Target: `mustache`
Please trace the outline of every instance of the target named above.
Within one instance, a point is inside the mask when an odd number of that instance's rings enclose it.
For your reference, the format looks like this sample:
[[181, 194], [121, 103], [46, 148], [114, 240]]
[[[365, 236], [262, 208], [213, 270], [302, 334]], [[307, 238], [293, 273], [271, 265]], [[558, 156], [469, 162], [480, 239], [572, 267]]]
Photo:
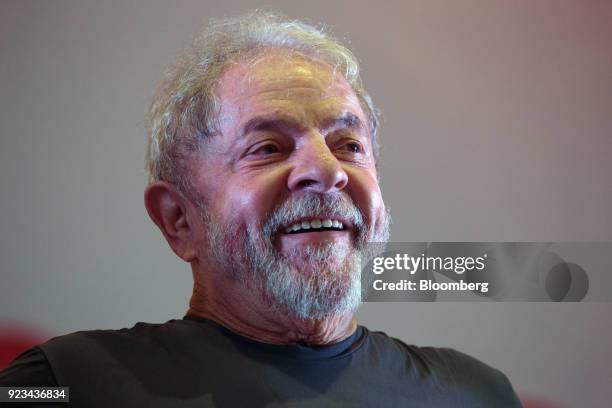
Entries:
[[291, 198], [277, 206], [269, 215], [266, 222], [263, 227], [263, 233], [269, 240], [282, 228], [295, 221], [302, 218], [323, 216], [332, 218], [335, 217], [341, 218], [349, 222], [357, 232], [362, 231], [365, 226], [364, 217], [361, 211], [354, 203], [350, 197], [344, 193], [340, 192], [333, 194], [309, 194], [295, 198]]

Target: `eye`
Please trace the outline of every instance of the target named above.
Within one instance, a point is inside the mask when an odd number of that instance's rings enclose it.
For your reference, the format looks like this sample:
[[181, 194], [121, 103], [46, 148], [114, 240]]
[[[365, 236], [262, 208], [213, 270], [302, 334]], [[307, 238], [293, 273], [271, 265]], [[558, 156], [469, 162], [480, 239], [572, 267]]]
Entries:
[[249, 150], [248, 155], [267, 155], [274, 154], [280, 152], [280, 148], [275, 144], [274, 143], [266, 142], [267, 143], [262, 143], [254, 146]]
[[360, 143], [354, 141], [350, 141], [339, 147], [343, 150], [353, 153], [363, 153], [364, 151]]

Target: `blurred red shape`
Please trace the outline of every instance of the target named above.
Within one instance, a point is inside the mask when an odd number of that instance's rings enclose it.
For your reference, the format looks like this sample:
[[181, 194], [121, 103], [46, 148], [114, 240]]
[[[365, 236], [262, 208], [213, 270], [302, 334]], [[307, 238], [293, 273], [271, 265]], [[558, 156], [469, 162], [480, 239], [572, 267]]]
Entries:
[[11, 361], [20, 354], [33, 346], [41, 343], [49, 339], [49, 336], [39, 329], [17, 325], [4, 324], [0, 324], [0, 370], [8, 366]]
[[554, 403], [545, 400], [540, 398], [532, 397], [528, 397], [522, 396], [521, 401], [523, 405], [523, 408], [560, 408], [560, 406]]

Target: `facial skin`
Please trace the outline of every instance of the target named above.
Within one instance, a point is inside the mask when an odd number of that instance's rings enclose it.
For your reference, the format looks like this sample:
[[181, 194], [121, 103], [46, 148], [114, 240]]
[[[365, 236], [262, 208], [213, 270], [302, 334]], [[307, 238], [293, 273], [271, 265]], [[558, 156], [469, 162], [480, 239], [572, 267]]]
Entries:
[[[190, 313], [213, 319], [236, 332], [260, 341], [283, 344], [290, 343], [327, 344], [339, 341], [351, 334], [356, 326], [354, 313], [359, 300], [359, 257], [367, 241], [385, 240], [388, 236], [388, 218], [379, 187], [367, 119], [351, 86], [324, 63], [296, 54], [269, 51], [255, 60], [233, 64], [220, 78], [216, 91], [220, 106], [220, 133], [206, 141], [192, 162], [191, 173], [194, 190], [187, 198], [172, 185], [163, 181], [152, 183], [144, 194], [147, 209], [177, 255], [191, 263], [194, 277], [194, 291], [190, 305]], [[287, 233], [287, 228], [296, 223], [315, 219], [341, 221], [343, 230]]]

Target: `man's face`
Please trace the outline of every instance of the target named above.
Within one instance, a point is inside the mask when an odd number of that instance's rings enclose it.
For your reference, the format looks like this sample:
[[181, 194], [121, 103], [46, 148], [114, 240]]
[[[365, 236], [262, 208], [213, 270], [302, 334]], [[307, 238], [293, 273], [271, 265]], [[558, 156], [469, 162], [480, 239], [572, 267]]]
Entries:
[[217, 264], [228, 277], [260, 293], [262, 302], [276, 311], [304, 318], [318, 318], [355, 311], [360, 299], [360, 258], [367, 242], [387, 240], [388, 234], [388, 218], [377, 180], [374, 156], [367, 119], [352, 88], [340, 75], [334, 74], [328, 65], [297, 55], [278, 53], [265, 54], [250, 63], [238, 63], [230, 67], [220, 79], [216, 92], [220, 105], [220, 134], [204, 142], [203, 153], [196, 162], [193, 173], [196, 201], [202, 212], [205, 246], [201, 256]]

